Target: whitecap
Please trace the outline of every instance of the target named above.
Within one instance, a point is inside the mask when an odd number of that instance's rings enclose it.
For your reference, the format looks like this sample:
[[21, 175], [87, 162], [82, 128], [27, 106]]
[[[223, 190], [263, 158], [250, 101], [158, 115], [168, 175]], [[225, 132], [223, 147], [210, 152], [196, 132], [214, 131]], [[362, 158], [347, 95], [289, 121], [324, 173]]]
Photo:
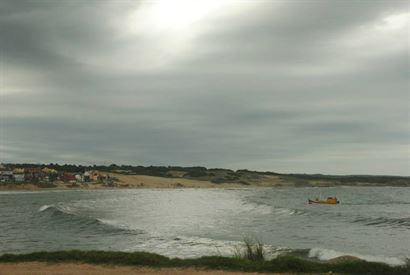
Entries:
[[308, 254], [308, 257], [312, 258], [316, 258], [320, 260], [328, 260], [336, 258], [342, 256], [352, 256], [364, 260], [371, 262], [378, 262], [385, 263], [392, 266], [397, 266], [406, 264], [406, 260], [396, 257], [391, 257], [379, 255], [364, 255], [356, 253], [347, 253], [330, 249], [320, 248], [311, 248]]
[[38, 210], [38, 212], [42, 212], [52, 207], [55, 207], [55, 205], [45, 205], [41, 206]]

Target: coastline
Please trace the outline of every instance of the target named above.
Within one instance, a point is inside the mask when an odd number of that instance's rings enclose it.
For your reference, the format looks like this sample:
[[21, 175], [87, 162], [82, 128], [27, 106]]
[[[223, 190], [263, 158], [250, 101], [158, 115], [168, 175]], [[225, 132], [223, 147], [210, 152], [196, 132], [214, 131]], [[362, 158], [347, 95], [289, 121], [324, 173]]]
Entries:
[[20, 191], [24, 192], [31, 191], [35, 192], [40, 191], [75, 191], [108, 190], [125, 190], [148, 189], [238, 189], [255, 188], [259, 188], [262, 186], [245, 186], [229, 184], [222, 184], [190, 186], [176, 186], [171, 185], [167, 186], [147, 185], [137, 186], [139, 185], [131, 186], [82, 186], [70, 187], [66, 186], [46, 187], [40, 187], [33, 184], [24, 184], [22, 185], [6, 185], [0, 186], [0, 192], [15, 191]]
[[336, 184], [330, 181], [322, 181], [312, 180], [302, 184], [298, 182], [294, 182], [282, 177], [273, 175], [264, 175], [246, 182], [227, 181], [225, 182], [213, 182], [212, 179], [199, 179], [180, 177], [166, 177], [143, 175], [127, 175], [119, 173], [111, 173], [106, 174], [115, 179], [114, 185], [107, 185], [97, 182], [91, 182], [71, 184], [67, 184], [61, 181], [57, 181], [52, 183], [43, 184], [23, 183], [18, 183], [0, 184], [0, 191], [31, 191], [54, 190], [107, 190], [153, 188], [217, 188], [233, 188], [237, 189], [247, 188], [270, 187], [293, 187], [297, 188], [302, 187], [336, 187], [345, 186], [368, 187], [381, 187], [385, 186], [396, 187], [405, 187], [410, 185], [392, 185], [375, 183], [371, 184], [362, 182], [346, 182], [342, 184]]
[[129, 189], [154, 188], [238, 188], [261, 187], [268, 187], [283, 186], [282, 182], [271, 181], [269, 182], [260, 182], [252, 184], [231, 183], [231, 182], [214, 183], [208, 180], [201, 180], [182, 178], [163, 177], [142, 175], [126, 175], [115, 173], [109, 173], [110, 176], [117, 179], [114, 186], [108, 186], [98, 183], [93, 182], [84, 184], [77, 184], [74, 186], [59, 181], [52, 184], [55, 186], [49, 187], [50, 186], [44, 187], [31, 183], [12, 184], [0, 185], [0, 191], [30, 191], [53, 190], [96, 190]]
[[267, 171], [263, 172], [244, 169], [234, 170], [219, 168], [209, 168], [197, 166], [189, 167], [167, 166], [141, 166], [117, 165], [113, 164], [109, 166], [85, 166], [48, 164], [8, 164], [0, 166], [0, 191], [21, 190], [95, 190], [131, 188], [236, 188], [263, 187], [334, 187], [347, 186], [370, 187], [382, 186], [397, 187], [410, 187], [410, 177], [406, 176], [372, 175], [334, 175], [312, 174], [284, 174]]

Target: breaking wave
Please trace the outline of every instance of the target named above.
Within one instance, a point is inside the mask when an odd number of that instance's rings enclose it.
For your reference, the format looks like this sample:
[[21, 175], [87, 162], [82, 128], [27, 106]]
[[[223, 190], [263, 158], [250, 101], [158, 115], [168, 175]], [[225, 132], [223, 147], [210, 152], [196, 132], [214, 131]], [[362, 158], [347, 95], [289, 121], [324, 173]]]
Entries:
[[130, 229], [126, 228], [115, 222], [111, 221], [77, 214], [74, 210], [69, 207], [65, 206], [47, 205], [42, 205], [38, 211], [43, 218], [51, 219], [51, 223], [65, 226], [73, 230], [83, 231], [86, 230], [90, 230], [94, 232], [98, 232], [114, 234], [140, 234], [145, 233], [141, 230], [135, 229]]
[[379, 262], [388, 264], [392, 266], [397, 266], [406, 264], [406, 263], [405, 259], [403, 259], [396, 257], [377, 256], [373, 255], [365, 255], [354, 253], [345, 253], [343, 252], [330, 249], [320, 248], [313, 248], [309, 250], [308, 255], [309, 258], [315, 258], [321, 260], [330, 260], [338, 257], [345, 256], [351, 256], [364, 260], [371, 262]]
[[52, 207], [57, 208], [53, 205], [44, 205], [40, 207], [38, 211], [38, 212], [42, 212], [48, 210], [46, 209], [54, 208]]
[[301, 215], [303, 215], [307, 212], [301, 210], [288, 208], [275, 208], [275, 212], [280, 215], [283, 216]]
[[302, 210], [289, 208], [281, 207], [277, 207], [265, 204], [255, 203], [248, 203], [243, 206], [243, 211], [249, 212], [253, 214], [266, 215], [274, 214], [275, 215], [283, 217], [291, 216], [296, 215], [304, 215], [306, 212]]

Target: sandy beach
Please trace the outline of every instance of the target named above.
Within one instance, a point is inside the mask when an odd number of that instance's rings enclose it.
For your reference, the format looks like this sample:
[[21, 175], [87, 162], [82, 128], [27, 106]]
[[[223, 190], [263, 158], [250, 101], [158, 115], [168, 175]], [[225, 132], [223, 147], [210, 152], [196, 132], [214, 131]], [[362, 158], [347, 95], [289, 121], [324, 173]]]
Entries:
[[277, 176], [263, 176], [260, 180], [252, 182], [251, 184], [229, 183], [214, 183], [208, 180], [199, 180], [183, 178], [178, 178], [141, 175], [127, 175], [116, 173], [107, 173], [112, 177], [117, 179], [114, 186], [105, 186], [99, 183], [78, 184], [74, 187], [59, 181], [54, 183], [55, 187], [43, 188], [31, 183], [17, 184], [0, 185], [0, 191], [15, 190], [53, 190], [90, 189], [139, 188], [236, 188], [259, 187], [291, 186], [291, 184], [285, 182]]

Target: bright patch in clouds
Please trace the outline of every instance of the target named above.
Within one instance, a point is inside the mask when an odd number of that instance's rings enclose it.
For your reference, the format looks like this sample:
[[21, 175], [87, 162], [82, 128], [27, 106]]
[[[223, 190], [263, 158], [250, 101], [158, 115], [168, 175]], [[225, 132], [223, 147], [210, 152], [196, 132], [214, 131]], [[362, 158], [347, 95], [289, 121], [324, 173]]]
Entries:
[[395, 30], [405, 28], [409, 29], [410, 19], [410, 13], [400, 13], [402, 14], [397, 14], [389, 16], [384, 19], [384, 23], [386, 24], [383, 24], [382, 29], [389, 30]]
[[224, 8], [229, 3], [228, 1], [212, 0], [200, 1], [184, 0], [176, 0], [172, 1], [166, 0], [159, 0], [161, 1], [145, 2], [143, 7], [146, 9], [146, 15], [148, 20], [152, 24], [154, 28], [166, 30], [180, 31], [189, 28], [195, 23], [205, 18], [213, 13]]
[[193, 39], [198, 36], [212, 24], [212, 20], [220, 16], [235, 13], [249, 5], [237, 5], [237, 2], [230, 0], [159, 0], [157, 1], [145, 1], [140, 4], [137, 9], [130, 14], [127, 20], [128, 27], [126, 33], [131, 37], [141, 38], [142, 37], [151, 43], [152, 47], [144, 49], [144, 66], [144, 70], [149, 70], [160, 69], [173, 64], [181, 55], [188, 56], [193, 46]]

